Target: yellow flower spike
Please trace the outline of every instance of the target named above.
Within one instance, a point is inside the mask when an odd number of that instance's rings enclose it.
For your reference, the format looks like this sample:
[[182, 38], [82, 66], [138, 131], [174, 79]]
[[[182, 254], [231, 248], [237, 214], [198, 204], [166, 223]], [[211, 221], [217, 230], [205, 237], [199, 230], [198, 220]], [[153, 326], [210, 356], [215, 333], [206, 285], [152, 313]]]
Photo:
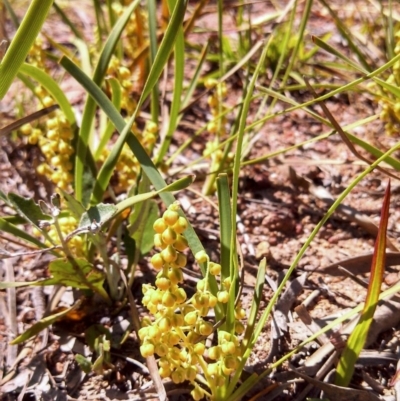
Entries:
[[149, 357], [154, 355], [154, 345], [150, 343], [147, 343], [140, 346], [140, 351], [143, 357]]
[[168, 263], [171, 263], [176, 261], [177, 257], [177, 253], [175, 249], [172, 245], [168, 245], [165, 249], [161, 251], [161, 255], [163, 260]]
[[188, 243], [186, 239], [180, 234], [178, 234], [176, 240], [174, 244], [174, 248], [178, 251], [182, 252], [188, 248]]
[[177, 238], [177, 234], [171, 227], [167, 227], [167, 229], [162, 232], [164, 233], [161, 234], [163, 242], [168, 245], [173, 245]]
[[160, 253], [156, 253], [158, 254], [153, 255], [151, 259], [151, 263], [154, 268], [154, 269], [159, 270], [163, 267], [164, 263], [164, 260], [161, 254]]
[[197, 312], [198, 311], [194, 311], [187, 313], [184, 318], [185, 323], [189, 325], [194, 325], [196, 322], [198, 317]]

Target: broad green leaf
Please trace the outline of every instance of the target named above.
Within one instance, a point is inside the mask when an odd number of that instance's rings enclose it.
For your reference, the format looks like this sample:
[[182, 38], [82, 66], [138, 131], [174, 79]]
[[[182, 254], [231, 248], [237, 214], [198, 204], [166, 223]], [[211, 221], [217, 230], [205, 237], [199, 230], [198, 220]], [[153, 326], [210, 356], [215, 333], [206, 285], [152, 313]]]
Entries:
[[0, 65], [0, 100], [4, 97], [8, 90], [14, 78], [18, 72], [36, 38], [46, 18], [53, 1], [54, 0], [32, 0], [28, 9], [13, 39], [10, 44], [4, 57]]
[[80, 202], [75, 199], [75, 197], [69, 194], [65, 191], [61, 189], [59, 189], [67, 204], [68, 210], [70, 210], [73, 215], [79, 220], [82, 216], [86, 211], [86, 210]]
[[[75, 265], [69, 261], [64, 259], [57, 259], [49, 263], [49, 271], [52, 276], [52, 278], [44, 280], [45, 285], [57, 284], [59, 285], [70, 286], [74, 288], [85, 289], [98, 288], [102, 287], [105, 277], [104, 273], [96, 269], [85, 259], [75, 259]], [[80, 272], [76, 272], [78, 268]]]
[[9, 201], [10, 201], [19, 215], [23, 217], [28, 221], [35, 225], [36, 227], [40, 227], [40, 221], [51, 221], [52, 217], [46, 214], [44, 214], [38, 204], [35, 203], [33, 199], [29, 198], [24, 198], [18, 195], [9, 192], [8, 197]]
[[80, 306], [81, 302], [82, 301], [78, 301], [71, 307], [53, 315], [45, 317], [36, 323], [31, 327], [19, 336], [10, 342], [11, 345], [16, 345], [28, 340], [32, 337], [36, 335], [49, 326], [58, 320], [69, 314], [72, 311]]
[[374, 250], [373, 260], [371, 266], [371, 273], [368, 288], [366, 301], [358, 323], [348, 339], [345, 347], [339, 360], [336, 373], [335, 384], [346, 388], [350, 382], [354, 372], [356, 362], [367, 338], [370, 326], [379, 300], [386, 260], [386, 236], [389, 216], [390, 196], [390, 180], [389, 182], [384, 197], [379, 228]]
[[94, 221], [97, 225], [101, 226], [107, 222], [118, 213], [118, 207], [112, 204], [104, 204], [102, 203], [95, 206], [90, 207], [82, 216], [79, 224], [79, 228], [84, 228], [89, 229]]

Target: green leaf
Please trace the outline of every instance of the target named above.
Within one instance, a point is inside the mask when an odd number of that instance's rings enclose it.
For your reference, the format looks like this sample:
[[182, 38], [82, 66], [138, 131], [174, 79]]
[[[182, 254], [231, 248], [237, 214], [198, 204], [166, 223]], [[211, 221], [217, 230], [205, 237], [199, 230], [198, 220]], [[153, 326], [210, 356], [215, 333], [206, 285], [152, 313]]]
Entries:
[[344, 387], [348, 387], [354, 372], [355, 364], [364, 345], [367, 338], [369, 329], [379, 300], [386, 260], [386, 238], [389, 215], [390, 197], [390, 180], [389, 182], [384, 197], [379, 228], [374, 250], [373, 260], [371, 266], [371, 272], [367, 294], [367, 298], [359, 321], [347, 341], [345, 349], [343, 351], [338, 363], [335, 384]]
[[54, 0], [33, 0], [30, 5], [0, 65], [0, 100], [4, 97], [8, 90], [13, 80], [24, 61], [40, 30], [45, 20], [53, 1]]
[[24, 63], [21, 67], [18, 75], [21, 80], [21, 75], [26, 76], [35, 80], [49, 92], [58, 104], [65, 115], [66, 118], [73, 128], [76, 124], [75, 113], [64, 92], [59, 86], [57, 82], [46, 73], [35, 66]]
[[65, 191], [61, 189], [59, 189], [63, 196], [67, 204], [68, 210], [70, 210], [73, 215], [78, 219], [81, 219], [82, 215], [86, 212], [86, 210], [83, 205], [72, 196]]
[[80, 354], [76, 354], [75, 357], [75, 359], [78, 364], [82, 370], [84, 372], [87, 374], [91, 372], [92, 370], [92, 365], [91, 361]]
[[36, 204], [32, 198], [24, 198], [18, 195], [9, 192], [8, 197], [9, 201], [11, 202], [17, 212], [28, 221], [35, 225], [36, 227], [40, 227], [40, 221], [46, 220], [47, 221], [51, 221], [52, 217], [43, 213], [40, 207]]
[[[74, 287], [72, 288], [87, 289], [92, 287], [99, 288], [103, 285], [105, 277], [104, 273], [96, 269], [85, 259], [75, 259], [76, 267], [69, 261], [64, 259], [57, 259], [49, 263], [49, 271], [52, 276], [52, 278], [42, 281], [46, 285], [55, 284]], [[77, 265], [82, 275], [86, 281], [82, 280], [80, 275], [75, 270]], [[92, 286], [88, 285], [89, 282]]]
[[21, 239], [41, 248], [46, 248], [46, 245], [36, 238], [32, 236], [24, 230], [22, 230], [7, 220], [7, 218], [0, 218], [0, 230], [4, 232], [6, 232], [16, 237], [17, 238]]
[[67, 315], [72, 311], [80, 306], [81, 302], [82, 301], [78, 301], [71, 307], [63, 311], [50, 316], [45, 317], [36, 323], [31, 327], [19, 336], [10, 342], [11, 345], [16, 345], [28, 340], [32, 337], [36, 335], [49, 326], [58, 320]]
[[111, 204], [105, 204], [101, 203], [96, 206], [90, 207], [82, 216], [79, 224], [79, 228], [84, 228], [89, 229], [93, 222], [101, 226], [107, 222], [113, 217], [115, 216], [118, 211], [118, 209], [115, 205]]

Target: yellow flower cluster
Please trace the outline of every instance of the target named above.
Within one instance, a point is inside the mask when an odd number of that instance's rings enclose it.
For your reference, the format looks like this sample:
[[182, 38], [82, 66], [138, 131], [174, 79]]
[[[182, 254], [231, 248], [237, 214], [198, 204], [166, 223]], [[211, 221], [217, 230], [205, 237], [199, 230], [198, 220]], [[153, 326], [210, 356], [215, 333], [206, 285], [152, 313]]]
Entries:
[[[186, 265], [187, 260], [183, 252], [188, 246], [183, 234], [187, 227], [187, 220], [179, 214], [179, 204], [174, 202], [154, 224], [155, 235], [154, 239], [155, 245], [160, 251], [151, 258], [151, 263], [158, 272], [154, 286], [147, 284], [143, 285], [143, 303], [154, 317], [154, 322], [149, 318], [144, 318], [139, 333], [141, 354], [146, 358], [155, 354], [161, 357], [158, 361], [160, 374], [162, 378], [170, 377], [174, 383], [190, 382], [194, 387], [191, 393], [195, 401], [203, 398], [208, 392], [198, 384], [199, 379], [198, 375], [202, 372], [211, 391], [224, 384], [226, 379], [240, 363], [240, 348], [237, 336], [221, 330], [218, 334], [218, 345], [206, 350], [205, 339], [214, 332], [213, 324], [205, 318], [218, 302], [227, 303], [229, 299], [230, 280], [224, 280], [216, 297], [209, 291], [207, 279], [199, 280], [196, 286], [196, 292], [189, 300], [184, 289], [178, 285], [183, 284], [183, 274], [181, 269]], [[207, 262], [209, 274], [219, 275], [222, 267], [216, 263], [210, 262], [205, 252], [201, 251], [195, 257], [198, 262]], [[235, 317], [241, 320], [246, 313], [239, 304], [235, 309]], [[243, 332], [243, 326], [238, 320], [236, 330], [238, 334]], [[210, 364], [206, 362], [205, 356], [216, 362]]]
[[[44, 163], [38, 165], [37, 170], [38, 173], [45, 176], [58, 187], [65, 190], [69, 189], [73, 178], [71, 171], [73, 167], [71, 159], [74, 150], [71, 144], [73, 137], [73, 133], [70, 124], [61, 110], [56, 110], [50, 114], [45, 126], [38, 126], [34, 128], [31, 124], [27, 124], [20, 128], [20, 133], [27, 137], [27, 141], [32, 145], [38, 145], [45, 159]], [[45, 61], [45, 53], [43, 50], [43, 44], [40, 38], [37, 38], [29, 54], [29, 62], [42, 70], [46, 70]], [[55, 102], [44, 87], [39, 86], [35, 88], [35, 93], [41, 103], [40, 108], [52, 106]]]

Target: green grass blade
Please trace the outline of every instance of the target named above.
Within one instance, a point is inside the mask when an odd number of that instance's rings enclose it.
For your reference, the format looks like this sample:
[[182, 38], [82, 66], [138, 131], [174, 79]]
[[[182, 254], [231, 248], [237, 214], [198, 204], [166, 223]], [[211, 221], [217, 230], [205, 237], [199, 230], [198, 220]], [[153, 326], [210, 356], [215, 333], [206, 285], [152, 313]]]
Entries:
[[[86, 157], [89, 150], [90, 135], [92, 131], [94, 116], [95, 116], [96, 104], [92, 97], [88, 97], [83, 114], [81, 127], [79, 133], [79, 139], [77, 145], [75, 163], [75, 195], [77, 200], [82, 202], [84, 196], [83, 191], [83, 186], [82, 177], [84, 173], [84, 169], [86, 162]], [[102, 82], [108, 66], [109, 62], [124, 28], [129, 20], [131, 14], [140, 2], [136, 0], [128, 7], [115, 25], [106, 42], [102, 51], [93, 76], [93, 81], [96, 85], [100, 86]], [[84, 198], [89, 198], [86, 194]]]
[[21, 67], [18, 76], [20, 77], [21, 74], [31, 78], [37, 81], [41, 85], [50, 93], [62, 110], [71, 126], [74, 126], [76, 123], [75, 115], [72, 107], [68, 100], [63, 91], [59, 86], [57, 82], [46, 73], [38, 68], [34, 66], [24, 63]]
[[10, 86], [20, 67], [23, 63], [43, 24], [53, 2], [52, 0], [33, 0], [30, 5], [13, 39], [10, 44], [4, 57], [0, 65], [0, 100], [4, 97]]
[[[119, 111], [121, 107], [122, 95], [121, 86], [117, 78], [111, 78], [106, 81], [111, 86], [112, 98], [112, 102], [114, 106]], [[114, 126], [112, 122], [113, 121], [109, 121], [101, 137], [100, 142], [97, 148], [95, 155], [95, 160], [98, 160], [111, 137], [114, 130]]]
[[7, 0], [3, 0], [3, 2], [10, 17], [10, 21], [11, 20], [13, 24], [15, 29], [19, 29], [18, 28], [20, 24], [18, 18], [13, 9], [9, 1]]
[[333, 18], [338, 29], [341, 34], [345, 39], [352, 52], [356, 55], [358, 59], [366, 70], [369, 72], [372, 70], [364, 54], [360, 51], [360, 46], [355, 43], [348, 27], [343, 24], [343, 19], [339, 18], [338, 16], [331, 8], [325, 0], [319, 0], [325, 7], [328, 11], [332, 18]]
[[5, 218], [0, 218], [0, 231], [6, 232], [14, 236], [15, 237], [25, 241], [41, 248], [46, 248], [46, 247], [41, 241], [27, 233], [25, 230], [22, 230], [11, 223]]
[[[157, 40], [157, 10], [155, 0], [147, 0], [148, 23], [149, 41], [149, 64], [152, 65], [156, 56], [157, 52], [158, 45]], [[152, 90], [151, 103], [151, 112], [153, 122], [158, 122], [159, 114], [159, 92], [158, 83], [154, 85]]]
[[[156, 161], [156, 165], [161, 163], [170, 146], [171, 141], [179, 120], [178, 116], [180, 110], [184, 76], [185, 58], [185, 45], [183, 31], [183, 27], [179, 26], [175, 41], [174, 58], [175, 56], [174, 65], [174, 82], [173, 97], [170, 112], [167, 132], [160, 149]], [[168, 2], [171, 10], [173, 6], [178, 0], [170, 0]]]
[[368, 333], [379, 299], [385, 266], [386, 258], [386, 235], [389, 216], [390, 196], [390, 180], [389, 182], [384, 197], [379, 228], [375, 246], [373, 258], [371, 266], [371, 272], [365, 305], [361, 314], [359, 322], [349, 337], [345, 348], [339, 360], [336, 373], [335, 384], [344, 387], [348, 387], [354, 372], [355, 364], [366, 341]]
[[62, 9], [56, 2], [55, 3], [54, 1], [53, 6], [56, 12], [60, 17], [63, 22], [69, 27], [76, 37], [77, 38], [83, 41], [85, 39], [84, 38], [82, 34], [77, 28], [75, 24], [71, 21]]

